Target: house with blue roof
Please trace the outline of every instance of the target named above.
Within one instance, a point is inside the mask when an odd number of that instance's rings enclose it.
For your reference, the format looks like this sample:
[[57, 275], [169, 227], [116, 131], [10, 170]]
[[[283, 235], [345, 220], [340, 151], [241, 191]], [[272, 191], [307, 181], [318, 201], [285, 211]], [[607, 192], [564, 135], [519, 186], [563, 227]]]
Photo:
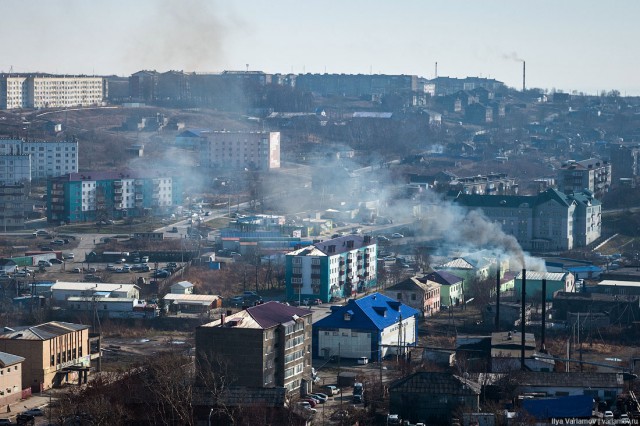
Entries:
[[420, 315], [420, 311], [384, 295], [379, 293], [374, 293], [359, 299], [351, 299], [345, 306], [333, 306], [331, 314], [313, 324], [313, 356], [327, 358], [333, 356], [338, 356], [342, 358], [358, 358], [365, 357], [371, 360], [378, 360], [388, 355], [406, 354], [408, 349], [416, 345], [418, 337], [417, 321]]

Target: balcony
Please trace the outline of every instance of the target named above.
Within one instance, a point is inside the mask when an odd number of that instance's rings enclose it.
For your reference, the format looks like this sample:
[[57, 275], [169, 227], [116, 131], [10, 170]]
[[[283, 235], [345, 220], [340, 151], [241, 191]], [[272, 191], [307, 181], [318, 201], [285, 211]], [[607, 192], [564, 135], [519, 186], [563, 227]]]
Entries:
[[121, 202], [123, 199], [123, 197], [121, 196], [114, 196], [114, 201], [119, 202]]
[[135, 196], [135, 200], [143, 200], [144, 196], [141, 194], [136, 194]]
[[117, 194], [122, 194], [123, 192], [124, 191], [120, 188], [121, 189], [114, 189], [114, 193]]
[[117, 181], [113, 181], [114, 188], [115, 187], [121, 187], [123, 186], [123, 182], [120, 180], [115, 180]]

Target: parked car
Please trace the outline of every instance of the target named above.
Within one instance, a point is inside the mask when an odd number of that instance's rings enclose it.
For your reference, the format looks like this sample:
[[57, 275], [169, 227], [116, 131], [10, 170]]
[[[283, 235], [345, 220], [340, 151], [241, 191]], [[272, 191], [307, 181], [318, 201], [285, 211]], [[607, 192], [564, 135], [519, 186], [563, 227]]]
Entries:
[[340, 393], [341, 393], [341, 389], [336, 386], [332, 385], [327, 385], [323, 387], [323, 390], [325, 390], [326, 394], [330, 396], [334, 396]]
[[19, 270], [14, 273], [15, 278], [16, 277], [28, 277], [31, 275], [30, 272], [23, 270]]
[[162, 269], [161, 269], [154, 271], [153, 276], [155, 278], [166, 278], [170, 276], [170, 272]]
[[48, 231], [44, 230], [35, 230], [37, 231], [33, 232], [33, 236], [47, 236], [49, 235]]
[[71, 253], [64, 253], [63, 255], [63, 259], [67, 260], [72, 259], [76, 258], [75, 257], [74, 253], [70, 252]]
[[391, 238], [397, 239], [404, 238], [404, 235], [400, 233], [393, 233], [391, 236]]
[[38, 262], [38, 266], [52, 267], [52, 263], [49, 261], [45, 260], [41, 260], [39, 261]]
[[77, 267], [75, 268], [74, 268], [70, 271], [73, 273], [80, 273], [82, 272], [81, 268]]
[[51, 259], [48, 261], [52, 264], [60, 264], [65, 263], [62, 260], [55, 258]]
[[42, 409], [38, 408], [32, 408], [27, 410], [22, 413], [23, 414], [35, 416], [44, 416], [44, 412]]
[[35, 416], [29, 414], [21, 413], [16, 418], [17, 425], [34, 425], [35, 423]]
[[319, 402], [314, 399], [309, 397], [305, 398], [304, 398], [300, 401], [307, 402], [310, 404], [311, 408], [314, 408], [318, 403]]
[[15, 424], [13, 423], [12, 423], [10, 419], [0, 419], [0, 426], [9, 426]]
[[241, 296], [236, 296], [229, 299], [229, 301], [232, 305], [239, 305], [243, 303], [244, 303], [244, 298]]
[[608, 410], [606, 412], [605, 410], [603, 417], [606, 419], [613, 419], [614, 417], [614, 415], [612, 411]]
[[144, 263], [148, 263], [149, 261], [149, 256], [142, 256], [141, 260], [143, 264]]
[[56, 240], [51, 241], [51, 244], [56, 245], [64, 245], [65, 243], [65, 241], [60, 239], [56, 239]]
[[359, 357], [357, 361], [358, 364], [363, 365], [368, 364], [368, 358], [366, 357]]
[[323, 393], [315, 393], [311, 394], [311, 396], [317, 399], [320, 399], [321, 403], [325, 403], [328, 400], [329, 396]]
[[106, 266], [106, 270], [109, 271], [115, 271], [115, 267], [114, 264], [109, 264]]

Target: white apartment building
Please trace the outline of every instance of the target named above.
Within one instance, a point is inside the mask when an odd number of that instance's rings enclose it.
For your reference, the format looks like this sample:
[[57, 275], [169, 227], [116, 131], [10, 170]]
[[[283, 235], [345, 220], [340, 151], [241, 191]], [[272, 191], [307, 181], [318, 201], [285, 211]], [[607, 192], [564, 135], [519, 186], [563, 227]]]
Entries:
[[203, 137], [200, 143], [201, 161], [201, 166], [209, 168], [240, 170], [246, 169], [267, 171], [273, 169], [280, 168], [280, 132], [252, 131], [214, 131]]
[[[19, 182], [26, 177], [27, 170], [31, 179], [44, 179], [50, 177], [54, 177], [78, 171], [78, 141], [27, 141], [20, 139], [0, 139], [0, 176], [0, 180], [5, 179], [9, 183]], [[29, 168], [25, 163], [25, 156], [29, 157]], [[5, 161], [4, 166], [1, 161]], [[13, 181], [9, 176], [13, 176]]]
[[60, 76], [25, 74], [23, 75], [0, 75], [0, 109], [33, 108], [54, 108], [99, 105], [104, 101], [104, 79], [100, 77], [76, 76]]
[[26, 81], [28, 77], [24, 76], [8, 76], [4, 75], [0, 77], [0, 109], [12, 109], [23, 108], [27, 103], [28, 94]]

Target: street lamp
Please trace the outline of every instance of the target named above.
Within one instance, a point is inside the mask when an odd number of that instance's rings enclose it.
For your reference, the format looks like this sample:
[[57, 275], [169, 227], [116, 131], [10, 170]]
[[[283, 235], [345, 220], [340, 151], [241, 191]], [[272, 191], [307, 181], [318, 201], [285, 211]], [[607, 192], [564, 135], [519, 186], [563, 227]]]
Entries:
[[211, 418], [214, 411], [214, 408], [211, 408], [210, 411], [208, 418], [208, 426], [211, 426]]

